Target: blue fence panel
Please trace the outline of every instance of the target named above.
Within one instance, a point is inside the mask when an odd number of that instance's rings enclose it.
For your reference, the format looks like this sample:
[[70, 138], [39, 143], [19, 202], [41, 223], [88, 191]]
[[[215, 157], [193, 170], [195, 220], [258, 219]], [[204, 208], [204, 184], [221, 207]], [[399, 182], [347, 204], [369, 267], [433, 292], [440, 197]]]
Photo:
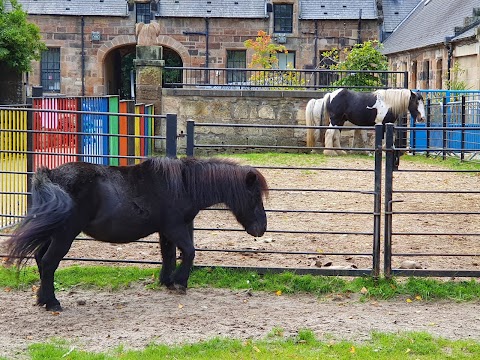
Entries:
[[[108, 157], [104, 157], [109, 154], [109, 141], [108, 136], [100, 134], [109, 134], [109, 126], [108, 115], [92, 114], [82, 114], [82, 127], [81, 131], [85, 133], [90, 133], [93, 135], [83, 135], [81, 147], [83, 156], [81, 160], [92, 163], [108, 165], [109, 164]], [[85, 97], [81, 99], [81, 111], [100, 112], [108, 112], [108, 98], [94, 97]], [[96, 155], [94, 156], [87, 156], [89, 155]]]
[[[461, 127], [462, 122], [461, 111], [462, 109], [461, 104], [462, 96], [465, 96], [465, 127], [478, 127], [480, 123], [480, 91], [476, 90], [467, 90], [463, 91], [455, 90], [416, 90], [423, 95], [425, 99], [429, 98], [431, 102], [430, 109], [430, 127], [439, 127], [443, 126], [443, 98], [446, 102], [445, 113], [447, 127]], [[445, 132], [441, 130], [428, 130], [429, 141], [428, 148], [433, 149], [443, 148], [443, 137], [446, 136], [448, 149], [469, 150], [480, 150], [480, 134], [478, 129], [464, 130], [464, 140], [462, 145], [461, 137], [462, 131], [452, 129]], [[427, 148], [427, 130], [420, 130], [410, 134], [410, 147], [414, 150]], [[427, 124], [415, 124], [412, 120], [409, 126], [419, 128], [425, 128]]]

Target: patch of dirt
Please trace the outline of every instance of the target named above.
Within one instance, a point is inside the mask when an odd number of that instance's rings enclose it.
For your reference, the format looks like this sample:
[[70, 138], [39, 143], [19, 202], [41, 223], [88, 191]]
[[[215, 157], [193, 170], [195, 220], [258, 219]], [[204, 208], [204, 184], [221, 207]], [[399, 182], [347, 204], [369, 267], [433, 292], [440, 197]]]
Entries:
[[0, 301], [2, 308], [0, 315], [0, 355], [13, 359], [30, 344], [54, 338], [67, 339], [74, 348], [98, 352], [112, 350], [120, 345], [140, 349], [151, 343], [179, 344], [195, 342], [216, 337], [246, 338], [263, 338], [275, 328], [284, 329], [284, 336], [294, 336], [300, 329], [312, 329], [320, 339], [329, 340], [349, 339], [356, 342], [368, 340], [372, 331], [390, 332], [395, 333], [405, 331], [424, 331], [433, 335], [453, 339], [469, 339], [480, 340], [480, 303], [425, 302], [421, 301], [407, 302], [403, 300], [361, 303], [355, 299], [341, 298], [337, 296], [320, 299], [313, 296], [301, 295], [289, 296], [266, 293], [215, 289], [189, 289], [186, 296], [175, 295], [166, 290], [146, 290], [139, 285], [129, 289], [113, 292], [80, 290], [72, 292], [58, 292], [59, 298], [64, 307], [64, 312], [56, 315], [34, 305], [33, 292], [23, 291], [0, 292]]
[[[75, 347], [95, 351], [104, 351], [122, 344], [128, 347], [141, 348], [152, 342], [171, 343], [193, 342], [219, 336], [242, 338], [262, 338], [275, 327], [284, 328], [286, 337], [303, 328], [312, 329], [321, 338], [349, 339], [356, 341], [368, 339], [372, 331], [396, 332], [409, 330], [424, 331], [447, 338], [480, 340], [480, 303], [420, 302], [407, 303], [404, 298], [395, 301], [359, 303], [355, 297], [347, 299], [334, 296], [321, 299], [306, 295], [280, 296], [273, 294], [240, 292], [212, 289], [189, 289], [187, 296], [174, 295], [165, 290], [146, 290], [140, 285], [129, 289], [113, 292], [80, 290], [71, 292], [59, 292], [58, 297], [65, 309], [61, 315], [54, 315], [34, 306], [34, 294], [29, 291], [0, 291], [0, 355], [14, 358], [17, 351], [31, 343], [59, 337], [72, 341]], [[373, 160], [333, 158], [319, 165], [325, 170], [263, 170], [272, 189], [266, 208], [275, 210], [268, 213], [268, 231], [263, 238], [253, 238], [244, 232], [229, 213], [216, 210], [203, 211], [196, 219], [195, 226], [204, 230], [195, 230], [195, 244], [198, 249], [195, 264], [278, 267], [315, 267], [327, 265], [345, 267], [371, 268], [373, 220], [373, 172], [358, 169], [372, 170]], [[398, 268], [405, 259], [415, 260], [416, 266], [426, 269], [479, 269], [480, 259], [475, 255], [480, 253], [478, 214], [461, 214], [468, 212], [480, 212], [480, 194], [451, 194], [450, 190], [478, 190], [478, 175], [450, 173], [398, 171], [394, 175], [394, 212], [393, 229], [393, 266]], [[157, 236], [150, 236], [145, 243], [113, 245], [89, 241], [76, 241], [68, 256], [115, 259], [160, 260]], [[435, 170], [435, 167], [401, 161], [400, 170]], [[421, 214], [426, 211], [461, 212], [455, 215]], [[410, 190], [440, 190], [446, 192], [411, 194]], [[269, 251], [287, 251], [295, 254], [270, 254]], [[291, 210], [316, 210], [314, 214], [302, 212], [295, 213]], [[221, 228], [235, 228], [241, 231], [221, 232]], [[240, 252], [213, 251], [217, 249], [244, 250]], [[264, 250], [264, 253], [252, 253], [251, 250]], [[419, 255], [427, 253], [439, 254], [435, 256]], [[414, 253], [414, 257], [400, 256]], [[66, 261], [61, 266], [72, 265]], [[289, 191], [275, 191], [281, 188]]]

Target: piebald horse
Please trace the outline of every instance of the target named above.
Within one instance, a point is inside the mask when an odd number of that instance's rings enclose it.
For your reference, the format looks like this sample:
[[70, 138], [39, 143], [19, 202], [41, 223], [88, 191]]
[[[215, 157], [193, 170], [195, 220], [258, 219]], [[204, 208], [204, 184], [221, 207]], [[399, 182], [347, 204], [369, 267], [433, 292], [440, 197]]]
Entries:
[[[322, 99], [311, 99], [307, 105], [306, 112], [306, 126], [343, 126], [347, 121], [358, 126], [373, 126], [377, 124], [393, 123], [403, 116], [408, 112], [414, 117], [416, 122], [423, 122], [425, 118], [425, 110], [423, 97], [419, 94], [408, 89], [395, 89], [379, 90], [370, 93], [354, 91], [342, 88], [326, 94]], [[344, 154], [344, 150], [334, 150], [340, 147], [340, 129], [326, 129], [325, 134], [325, 147], [324, 154], [332, 156]], [[307, 129], [307, 147], [315, 147], [315, 140], [322, 141], [322, 132], [315, 133], [315, 129]]]

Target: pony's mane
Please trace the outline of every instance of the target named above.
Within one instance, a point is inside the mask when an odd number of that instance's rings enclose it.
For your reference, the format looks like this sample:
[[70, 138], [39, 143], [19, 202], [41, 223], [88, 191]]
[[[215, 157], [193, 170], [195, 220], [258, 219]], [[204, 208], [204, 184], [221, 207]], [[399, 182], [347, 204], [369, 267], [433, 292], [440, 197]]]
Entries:
[[189, 194], [192, 199], [198, 203], [204, 203], [209, 202], [213, 199], [224, 199], [228, 198], [232, 204], [242, 206], [245, 199], [247, 199], [246, 177], [249, 172], [253, 172], [256, 174], [261, 194], [264, 198], [268, 196], [268, 188], [267, 183], [263, 175], [253, 167], [240, 165], [231, 160], [214, 158], [203, 159], [190, 157], [179, 159], [173, 159], [162, 157], [150, 159], [153, 169], [163, 173], [167, 181], [167, 187], [175, 197], [179, 197], [185, 193]]
[[389, 106], [394, 116], [398, 116], [403, 115], [408, 111], [409, 102], [410, 102], [411, 93], [409, 89], [383, 89], [379, 90], [375, 90], [374, 94], [381, 97], [384, 102]]

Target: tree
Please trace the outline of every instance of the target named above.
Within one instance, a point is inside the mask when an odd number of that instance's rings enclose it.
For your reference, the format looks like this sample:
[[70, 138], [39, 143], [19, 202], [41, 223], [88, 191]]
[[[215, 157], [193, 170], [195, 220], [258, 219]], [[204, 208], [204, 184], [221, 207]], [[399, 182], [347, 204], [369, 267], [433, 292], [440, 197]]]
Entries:
[[[15, 0], [0, 0], [0, 63], [4, 64], [9, 68], [19, 73], [31, 71], [31, 60], [40, 60], [42, 51], [47, 49], [45, 44], [41, 40], [40, 31], [37, 25], [27, 22], [27, 15], [22, 9], [20, 4]], [[11, 11], [6, 12], [6, 1], [9, 1], [12, 6]]]
[[268, 86], [274, 89], [279, 88], [283, 90], [287, 90], [291, 88], [287, 85], [291, 85], [295, 88], [299, 89], [299, 86], [304, 85], [305, 80], [299, 78], [299, 74], [293, 71], [293, 67], [291, 64], [287, 64], [287, 71], [268, 71], [275, 67], [278, 63], [277, 53], [281, 52], [286, 53], [288, 52], [285, 46], [272, 43], [271, 36], [264, 31], [260, 30], [255, 40], [249, 39], [244, 42], [245, 48], [253, 50], [252, 60], [248, 66], [250, 68], [258, 68], [267, 70], [255, 71], [250, 77], [250, 84], [255, 85]]
[[[335, 63], [328, 68], [334, 70], [388, 70], [388, 61], [386, 56], [379, 51], [381, 44], [377, 41], [367, 41], [361, 44], [356, 44], [351, 50], [347, 49], [343, 49], [344, 61], [339, 61], [340, 55], [339, 51], [335, 49], [325, 52], [321, 55], [334, 59]], [[377, 87], [382, 86], [383, 79], [374, 73], [352, 73], [334, 82], [335, 86], [343, 87], [344, 86], [358, 86]]]
[[286, 47], [282, 45], [278, 45], [271, 42], [271, 36], [266, 33], [267, 32], [260, 30], [255, 40], [249, 39], [244, 42], [245, 47], [248, 49], [252, 49], [255, 52], [252, 56], [252, 60], [248, 67], [252, 68], [259, 67], [263, 69], [272, 69], [278, 62], [276, 55], [279, 52], [287, 52]]

